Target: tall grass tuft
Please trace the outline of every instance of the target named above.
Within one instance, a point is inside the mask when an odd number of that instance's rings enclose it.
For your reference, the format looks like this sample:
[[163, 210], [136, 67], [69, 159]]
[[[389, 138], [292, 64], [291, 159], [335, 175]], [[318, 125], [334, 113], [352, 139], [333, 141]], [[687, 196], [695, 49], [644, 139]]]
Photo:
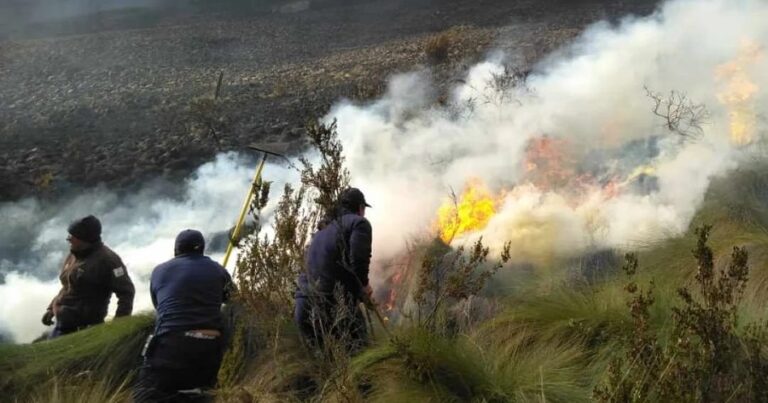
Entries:
[[454, 338], [440, 336], [422, 329], [416, 328], [403, 331], [389, 341], [365, 352], [353, 360], [353, 372], [357, 377], [369, 379], [373, 385], [372, 401], [391, 401], [395, 399], [403, 399], [427, 397], [427, 401], [503, 401], [508, 402], [541, 400], [542, 396], [548, 401], [585, 401], [589, 398], [590, 383], [585, 366], [590, 362], [579, 342], [544, 342], [533, 345], [527, 343], [528, 338], [505, 339], [501, 342], [482, 342], [471, 336], [461, 336]]
[[[140, 362], [140, 352], [147, 336], [151, 331], [154, 320], [152, 315], [143, 314], [118, 319], [71, 334], [47, 341], [22, 345], [0, 345], [0, 393], [4, 396], [13, 396], [19, 398], [51, 388], [55, 388], [66, 379], [84, 379], [95, 384], [99, 384], [104, 393], [110, 394], [131, 380]], [[59, 385], [58, 390], [63, 393], [67, 392]]]
[[80, 377], [86, 379], [77, 379], [55, 378], [43, 384], [43, 386], [31, 394], [27, 401], [30, 403], [116, 403], [131, 402], [132, 400], [127, 378], [120, 382], [105, 382], [94, 380], [89, 377]]

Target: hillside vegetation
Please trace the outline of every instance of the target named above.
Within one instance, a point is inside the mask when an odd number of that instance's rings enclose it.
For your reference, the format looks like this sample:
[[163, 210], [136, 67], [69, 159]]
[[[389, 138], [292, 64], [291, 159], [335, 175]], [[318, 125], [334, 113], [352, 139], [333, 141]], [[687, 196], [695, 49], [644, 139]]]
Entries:
[[[645, 246], [642, 250], [611, 252], [620, 257], [601, 267], [600, 276], [578, 276], [596, 269], [583, 263], [574, 275], [572, 262], [564, 260], [530, 270], [514, 270], [503, 256], [497, 263], [480, 242], [455, 250], [429, 239], [412, 246], [411, 281], [402, 283], [411, 307], [403, 305], [401, 315], [392, 317], [387, 330], [374, 320], [374, 343], [358, 355], [348, 357], [341, 346], [330, 345], [316, 355], [303, 349], [291, 321], [291, 293], [298, 260], [317, 219], [347, 180], [341, 147], [335, 136], [334, 126], [312, 125], [308, 129], [311, 143], [324, 155], [318, 167], [302, 161], [302, 184], [284, 189], [276, 217], [274, 237], [258, 237], [258, 231], [242, 242], [246, 253], [238, 262], [240, 294], [236, 308], [227, 310], [232, 323], [231, 346], [219, 375], [220, 387], [215, 393], [220, 401], [488, 401], [765, 401], [768, 369], [764, 300], [768, 297], [768, 203], [768, 166], [759, 161], [714, 180], [703, 204], [685, 235]], [[151, 328], [152, 317], [141, 315], [115, 321], [49, 342], [0, 346], [0, 393], [18, 401], [127, 401], [143, 340]], [[253, 207], [256, 215], [267, 199], [270, 190], [265, 182]], [[428, 281], [440, 269], [443, 284]]]

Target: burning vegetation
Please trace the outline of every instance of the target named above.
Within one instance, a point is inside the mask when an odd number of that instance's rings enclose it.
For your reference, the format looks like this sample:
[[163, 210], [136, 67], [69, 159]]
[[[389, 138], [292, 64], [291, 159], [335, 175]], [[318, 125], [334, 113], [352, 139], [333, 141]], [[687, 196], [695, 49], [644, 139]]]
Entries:
[[492, 196], [485, 184], [479, 179], [472, 179], [466, 185], [460, 196], [454, 195], [443, 203], [438, 210], [437, 226], [440, 239], [447, 244], [451, 243], [454, 239], [475, 231], [482, 230], [487, 224], [496, 212], [497, 206], [501, 198]]
[[737, 57], [733, 60], [717, 67], [715, 74], [717, 79], [723, 87], [722, 91], [718, 94], [718, 100], [727, 107], [729, 116], [730, 140], [737, 145], [747, 145], [755, 140], [757, 119], [757, 114], [754, 97], [760, 89], [751, 77], [751, 71], [755, 63], [764, 56], [764, 47], [751, 41], [744, 41]]

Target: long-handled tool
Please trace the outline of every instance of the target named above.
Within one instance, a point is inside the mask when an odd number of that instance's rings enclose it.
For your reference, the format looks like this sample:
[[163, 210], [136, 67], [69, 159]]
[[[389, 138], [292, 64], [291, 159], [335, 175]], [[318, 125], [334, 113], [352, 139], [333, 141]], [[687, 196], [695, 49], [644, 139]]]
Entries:
[[[272, 143], [268, 144], [252, 144], [247, 147], [262, 153], [262, 158], [257, 168], [233, 231], [229, 239], [229, 242], [222, 262], [222, 266], [226, 267], [230, 256], [235, 246], [235, 242], [239, 239], [245, 218], [252, 201], [255, 191], [261, 180], [261, 176], [264, 166], [269, 155], [273, 155], [278, 157], [287, 159], [284, 154], [288, 147], [288, 143]], [[233, 276], [236, 275], [236, 268], [233, 272]]]
[[[378, 321], [382, 327], [387, 336], [391, 338], [391, 334], [388, 328], [387, 323], [380, 311], [379, 306], [373, 299], [372, 297], [367, 297], [365, 301], [363, 301], [364, 308], [366, 309], [365, 313], [367, 317], [368, 315], [368, 311], [373, 311]], [[370, 318], [368, 316], [368, 321], [370, 322]], [[373, 328], [372, 323], [370, 328]]]
[[383, 317], [380, 310], [379, 311], [378, 305], [374, 305], [372, 308], [373, 312], [374, 312], [376, 317], [381, 325], [384, 331], [387, 335], [389, 337], [391, 337], [391, 334], [388, 328], [387, 322]]
[[364, 305], [362, 308], [365, 320], [366, 323], [370, 331], [371, 339], [375, 340], [375, 329], [368, 310]]

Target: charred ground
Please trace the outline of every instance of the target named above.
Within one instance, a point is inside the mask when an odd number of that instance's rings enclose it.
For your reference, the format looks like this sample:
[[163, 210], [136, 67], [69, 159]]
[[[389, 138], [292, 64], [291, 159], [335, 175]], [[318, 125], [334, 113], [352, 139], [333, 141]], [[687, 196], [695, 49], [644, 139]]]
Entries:
[[[167, 8], [148, 11], [118, 10], [24, 26], [0, 27], [0, 95], [0, 201], [32, 195], [51, 197], [81, 187], [103, 183], [115, 188], [127, 189], [150, 178], [183, 176], [218, 152], [237, 149], [251, 141], [289, 141], [300, 151], [304, 123], [327, 112], [332, 103], [342, 97], [364, 100], [380, 95], [388, 75], [429, 65], [439, 82], [448, 82], [495, 47], [511, 51], [522, 69], [575, 36], [586, 25], [597, 20], [651, 12], [656, 1], [553, 1], [455, 0], [410, 2], [380, 0], [345, 5], [340, 2], [300, 2], [297, 12], [274, 8], [246, 11]], [[193, 127], [200, 114], [195, 108], [195, 100], [212, 95], [219, 72], [224, 73], [220, 97], [212, 114], [217, 135]], [[448, 57], [442, 63], [430, 63], [424, 51], [429, 38], [441, 32], [451, 37]]]

